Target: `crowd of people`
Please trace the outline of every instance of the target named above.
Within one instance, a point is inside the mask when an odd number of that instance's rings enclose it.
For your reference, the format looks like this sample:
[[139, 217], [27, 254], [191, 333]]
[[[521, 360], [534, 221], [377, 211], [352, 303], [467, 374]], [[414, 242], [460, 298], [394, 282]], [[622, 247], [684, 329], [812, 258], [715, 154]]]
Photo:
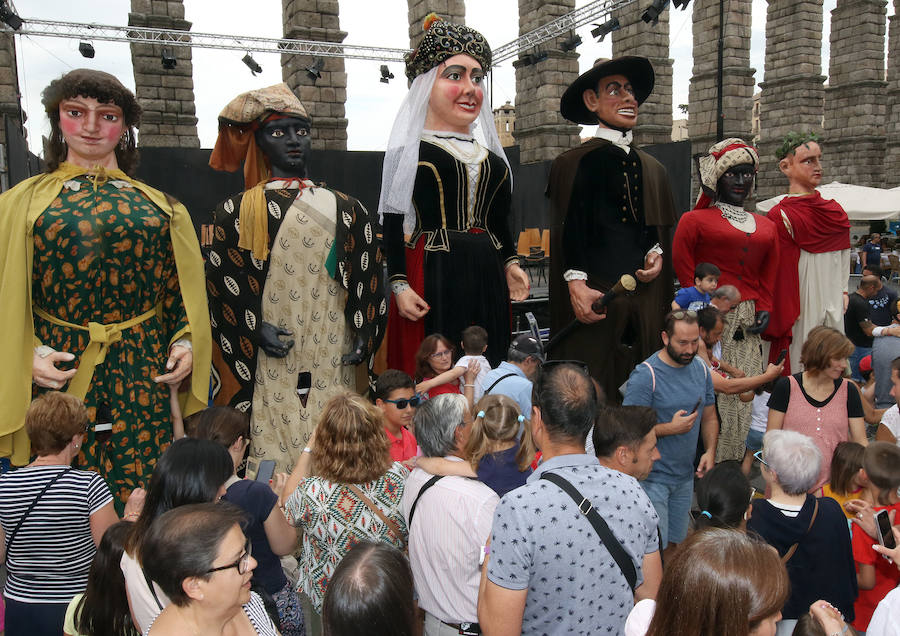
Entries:
[[557, 158], [551, 169], [551, 338], [510, 333], [511, 305], [530, 293], [510, 233], [512, 174], [483, 97], [491, 50], [480, 32], [430, 15], [420, 45], [406, 58], [410, 88], [388, 142], [377, 218], [354, 198], [308, 179], [311, 116], [286, 84], [242, 93], [223, 108], [211, 167], [244, 173], [245, 191], [226, 197], [196, 233], [187, 211], [174, 198], [133, 179], [140, 105], [117, 79], [100, 71], [72, 70], [43, 93], [51, 128], [44, 173], [0, 195], [0, 294], [5, 300], [0, 345], [15, 359], [0, 380], [7, 416], [0, 430], [0, 451], [15, 467], [0, 476], [0, 553], [7, 568], [2, 603], [6, 635], [450, 635], [579, 634], [771, 636], [785, 634], [900, 634], [900, 530], [892, 527], [900, 502], [900, 303], [880, 278], [873, 237], [858, 290], [848, 290], [849, 222], [840, 206], [819, 196], [821, 141], [814, 133], [788, 134], [776, 155], [789, 192], [765, 217], [744, 210], [762, 157], [742, 139], [724, 139], [698, 158], [701, 196], [678, 222], [664, 166], [631, 143], [638, 110], [654, 89], [653, 67], [642, 57], [600, 60], [566, 89], [559, 112], [572, 123], [598, 125], [597, 137]]

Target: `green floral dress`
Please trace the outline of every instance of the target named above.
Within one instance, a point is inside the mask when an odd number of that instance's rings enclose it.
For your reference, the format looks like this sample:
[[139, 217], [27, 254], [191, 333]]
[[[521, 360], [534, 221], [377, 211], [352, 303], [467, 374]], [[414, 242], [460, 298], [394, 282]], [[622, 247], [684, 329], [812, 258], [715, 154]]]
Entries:
[[[99, 472], [109, 484], [120, 512], [131, 489], [146, 484], [157, 460], [172, 438], [169, 386], [152, 382], [154, 377], [164, 374], [169, 345], [183, 335], [188, 323], [181, 296], [167, 216], [127, 181], [98, 181], [97, 187], [86, 175], [66, 182], [58, 197], [38, 218], [33, 226], [34, 254], [32, 277], [33, 306], [62, 321], [85, 326], [91, 321], [103, 324], [123, 322], [158, 307], [156, 315], [122, 332], [120, 341], [110, 344], [105, 360], [97, 366], [85, 400], [92, 424], [111, 416], [112, 431], [96, 439], [92, 425], [78, 463]], [[76, 363], [89, 341], [89, 332], [56, 324], [34, 313], [35, 333], [44, 345], [76, 355]], [[57, 365], [67, 369], [75, 363]]]

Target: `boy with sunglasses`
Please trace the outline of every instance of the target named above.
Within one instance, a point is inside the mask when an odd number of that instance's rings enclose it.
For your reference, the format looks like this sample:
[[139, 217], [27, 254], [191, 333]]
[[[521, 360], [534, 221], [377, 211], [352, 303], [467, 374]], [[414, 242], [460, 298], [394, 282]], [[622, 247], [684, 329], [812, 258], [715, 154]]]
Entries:
[[384, 429], [390, 443], [390, 453], [393, 461], [406, 462], [417, 455], [417, 443], [413, 434], [409, 429], [421, 398], [415, 392], [415, 385], [411, 377], [403, 371], [389, 368], [379, 376], [375, 384], [375, 403], [384, 415]]

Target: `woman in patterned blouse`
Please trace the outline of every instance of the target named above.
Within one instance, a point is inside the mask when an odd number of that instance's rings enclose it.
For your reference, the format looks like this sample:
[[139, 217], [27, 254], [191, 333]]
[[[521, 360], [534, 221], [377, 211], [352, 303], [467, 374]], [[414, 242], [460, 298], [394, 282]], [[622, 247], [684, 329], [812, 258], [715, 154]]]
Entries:
[[[304, 605], [304, 618], [315, 634], [320, 630], [323, 599], [329, 580], [345, 554], [362, 540], [382, 541], [402, 549], [407, 541], [407, 528], [400, 506], [407, 469], [390, 458], [388, 440], [384, 432], [380, 411], [358, 395], [347, 393], [332, 398], [326, 405], [313, 435], [282, 490], [288, 521], [303, 530], [299, 591]], [[315, 468], [315, 476], [310, 476], [311, 462]]]

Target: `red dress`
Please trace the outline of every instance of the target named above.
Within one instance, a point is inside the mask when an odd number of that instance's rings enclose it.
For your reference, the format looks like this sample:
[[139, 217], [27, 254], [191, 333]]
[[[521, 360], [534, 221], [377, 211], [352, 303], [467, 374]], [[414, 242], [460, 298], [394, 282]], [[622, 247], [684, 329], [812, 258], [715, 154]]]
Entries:
[[690, 210], [680, 218], [673, 240], [673, 262], [676, 274], [682, 287], [694, 286], [694, 269], [697, 264], [705, 262], [715, 264], [721, 271], [718, 285], [734, 285], [740, 292], [742, 301], [755, 300], [757, 311], [771, 311], [773, 294], [778, 266], [778, 241], [777, 230], [773, 222], [763, 216], [755, 215], [756, 230], [750, 233], [739, 230], [726, 220], [718, 207]]

